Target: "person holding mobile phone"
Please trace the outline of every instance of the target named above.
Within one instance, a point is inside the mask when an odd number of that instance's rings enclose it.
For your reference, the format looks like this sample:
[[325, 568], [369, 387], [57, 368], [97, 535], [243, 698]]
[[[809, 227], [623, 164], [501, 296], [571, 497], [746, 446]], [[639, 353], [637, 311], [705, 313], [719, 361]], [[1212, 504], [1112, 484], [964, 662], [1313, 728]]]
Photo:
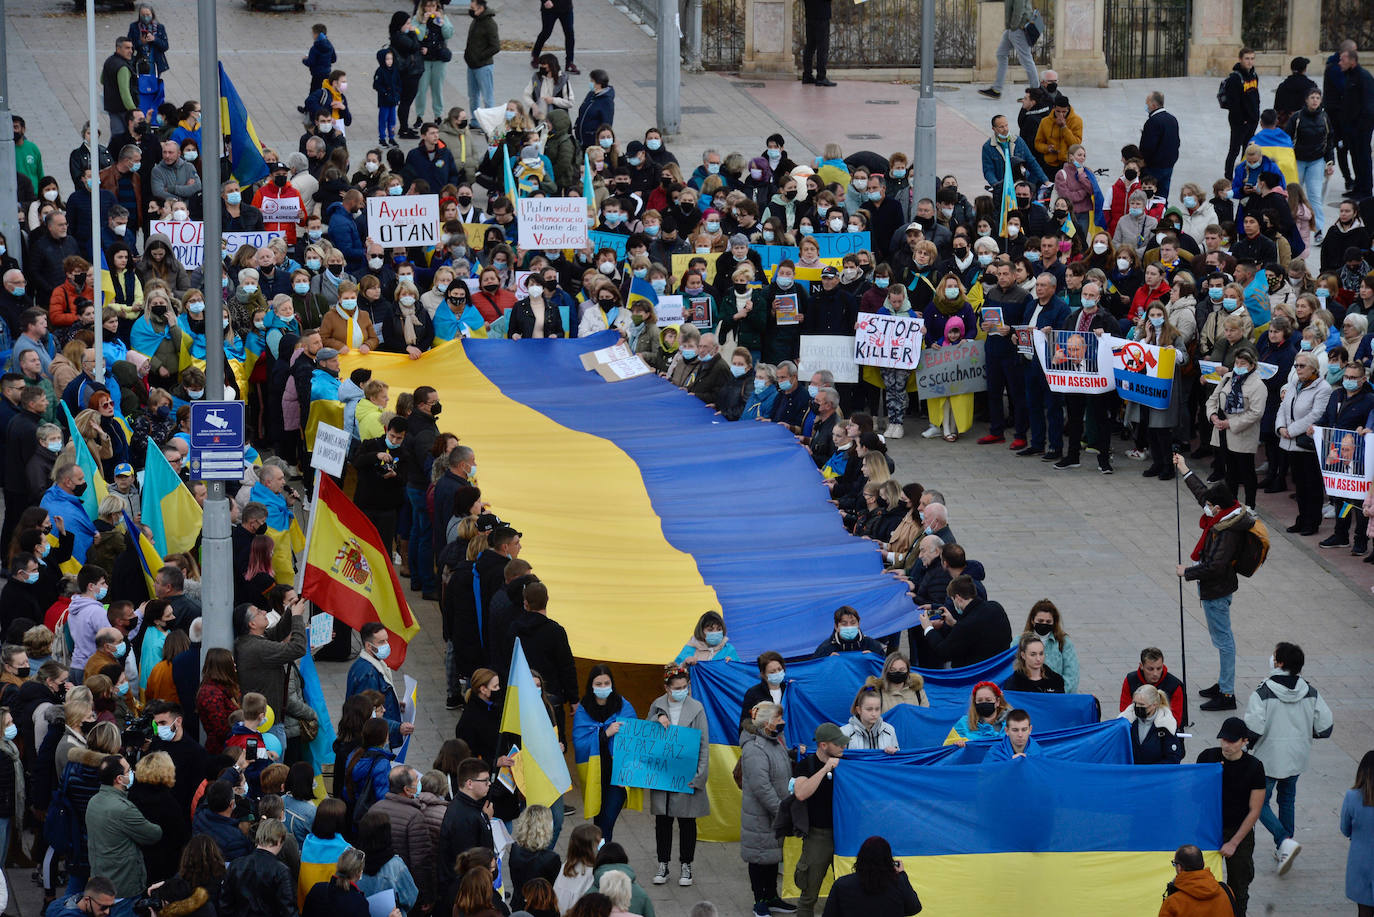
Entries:
[[921, 912], [922, 905], [899, 859], [894, 859], [889, 841], [877, 835], [865, 839], [855, 859], [855, 872], [837, 879], [831, 888], [824, 911], [824, 917], [910, 917]]

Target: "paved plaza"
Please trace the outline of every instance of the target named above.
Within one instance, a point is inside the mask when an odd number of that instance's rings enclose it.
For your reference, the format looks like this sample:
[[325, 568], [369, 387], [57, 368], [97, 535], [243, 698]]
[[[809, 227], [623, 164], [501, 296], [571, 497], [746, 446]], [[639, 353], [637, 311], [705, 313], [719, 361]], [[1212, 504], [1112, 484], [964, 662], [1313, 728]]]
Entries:
[[[975, 446], [975, 434], [954, 444], [916, 438], [893, 443], [897, 480], [940, 489], [948, 498], [952, 527], [970, 556], [986, 564], [989, 595], [1004, 604], [1017, 630], [1032, 602], [1050, 596], [1060, 608], [1082, 661], [1082, 686], [1114, 713], [1122, 679], [1147, 644], [1164, 648], [1170, 669], [1180, 675], [1175, 484], [1139, 477], [1144, 464], [1125, 459], [1118, 441], [1115, 476], [1102, 478], [1089, 466], [1064, 472], [996, 446]], [[1319, 688], [1335, 712], [1335, 736], [1315, 744], [1310, 767], [1298, 784], [1297, 837], [1305, 849], [1286, 878], [1274, 877], [1267, 832], [1257, 826], [1257, 875], [1251, 898], [1254, 914], [1346, 913], [1353, 905], [1343, 897], [1346, 842], [1336, 829], [1340, 801], [1361, 755], [1374, 746], [1374, 646], [1370, 624], [1374, 567], [1282, 532], [1296, 514], [1288, 494], [1264, 495], [1259, 507], [1274, 540], [1267, 566], [1235, 596], [1233, 617], [1238, 645], [1238, 699], [1242, 706], [1263, 676], [1275, 641], [1298, 641], [1307, 653], [1306, 677]], [[849, 82], [828, 90], [791, 82], [749, 82], [729, 74], [682, 74], [683, 133], [667, 143], [689, 170], [707, 147], [756, 154], [771, 130], [783, 132], [795, 160], [817, 155], [826, 141], [884, 153], [912, 148], [916, 94], [914, 85]], [[300, 61], [310, 41], [310, 23], [324, 21], [350, 79], [354, 124], [348, 135], [355, 159], [372, 144], [375, 107], [370, 78], [392, 8], [367, 0], [313, 3], [301, 14], [249, 13], [242, 2], [225, 2], [219, 8], [220, 57], [248, 107], [263, 142], [284, 152], [295, 149], [302, 130], [298, 112], [309, 78]], [[14, 112], [24, 115], [52, 173], [69, 188], [66, 161], [87, 115], [83, 20], [40, 0], [10, 0], [7, 7], [9, 82]], [[1138, 138], [1147, 90], [1158, 88], [1181, 123], [1185, 150], [1172, 182], [1212, 181], [1220, 172], [1226, 136], [1212, 78], [1113, 83], [1108, 89], [1076, 89], [1071, 72], [1060, 72], [1065, 91], [1084, 120], [1090, 166], [1118, 169], [1118, 147]], [[617, 92], [615, 125], [622, 145], [654, 122], [654, 41], [605, 0], [583, 0], [577, 5], [579, 100], [594, 66], [608, 70]], [[729, 915], [746, 915], [752, 900], [737, 845], [701, 844], [694, 888], [648, 885], [654, 866], [652, 822], [645, 814], [626, 812], [617, 833], [662, 917], [681, 917], [696, 900], [710, 899]], [[1016, 111], [1010, 90], [999, 104], [978, 96], [973, 85], [939, 87], [939, 172], [953, 172], [970, 198], [982, 187], [977, 154], [992, 113]], [[420, 725], [410, 761], [424, 767], [453, 728], [456, 716], [445, 708], [438, 606], [412, 597], [425, 630], [411, 647], [406, 670], [421, 683]], [[496, 63], [497, 100], [520, 96], [529, 81], [528, 50], [539, 25], [535, 2], [494, 3], [505, 49]], [[168, 99], [177, 103], [197, 96], [194, 3], [164, 0], [157, 7], [171, 39]], [[1188, 586], [1183, 601], [1189, 688], [1215, 682], [1217, 663], [1195, 592]], [[467, 105], [462, 49], [466, 17], [458, 25], [445, 93], [445, 105]], [[25, 871], [11, 870], [11, 912], [34, 917], [39, 898]], [[133, 16], [122, 13], [98, 16], [97, 60], [103, 61]], [[1214, 742], [1221, 714], [1194, 714], [1187, 760]], [[320, 665], [335, 714], [342, 696], [345, 665]], [[1184, 553], [1197, 541], [1197, 507], [1185, 494], [1181, 515]], [[441, 426], [461, 433], [462, 407], [454, 405]], [[1261, 95], [1270, 100], [1278, 77], [1261, 77]], [[1160, 854], [1161, 890], [1170, 873], [1167, 854]]]

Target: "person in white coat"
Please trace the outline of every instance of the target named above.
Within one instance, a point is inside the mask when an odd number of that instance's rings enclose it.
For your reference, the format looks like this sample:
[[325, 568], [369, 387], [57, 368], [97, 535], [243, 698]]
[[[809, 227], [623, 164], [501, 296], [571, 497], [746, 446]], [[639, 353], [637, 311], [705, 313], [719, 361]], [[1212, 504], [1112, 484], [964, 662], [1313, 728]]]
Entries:
[[1294, 361], [1296, 381], [1287, 387], [1275, 420], [1280, 449], [1290, 454], [1290, 466], [1294, 477], [1298, 508], [1298, 516], [1294, 524], [1287, 528], [1288, 532], [1303, 535], [1313, 535], [1319, 530], [1324, 489], [1321, 471], [1312, 437], [1315, 425], [1320, 419], [1330, 399], [1331, 387], [1318, 373], [1318, 359], [1309, 352], [1298, 352]]
[[1180, 201], [1183, 207], [1183, 231], [1201, 246], [1207, 226], [1219, 224], [1215, 209], [1200, 186], [1192, 182], [1182, 184], [1180, 191]]
[[894, 728], [883, 720], [881, 713], [882, 699], [875, 680], [871, 679], [859, 691], [851, 707], [851, 716], [847, 724], [839, 728], [848, 739], [847, 749], [880, 749], [890, 754], [898, 751], [898, 741]]
[[[1272, 672], [1250, 697], [1245, 714], [1246, 727], [1260, 736], [1252, 745], [1252, 752], [1263, 764], [1266, 777], [1266, 793], [1259, 820], [1273, 835], [1278, 874], [1282, 875], [1288, 871], [1302, 846], [1294, 839], [1296, 782], [1306, 768], [1314, 739], [1331, 737], [1334, 725], [1332, 712], [1317, 690], [1300, 676], [1305, 663], [1305, 653], [1296, 643], [1279, 642], [1270, 660]], [[1277, 816], [1268, 804], [1277, 786]]]

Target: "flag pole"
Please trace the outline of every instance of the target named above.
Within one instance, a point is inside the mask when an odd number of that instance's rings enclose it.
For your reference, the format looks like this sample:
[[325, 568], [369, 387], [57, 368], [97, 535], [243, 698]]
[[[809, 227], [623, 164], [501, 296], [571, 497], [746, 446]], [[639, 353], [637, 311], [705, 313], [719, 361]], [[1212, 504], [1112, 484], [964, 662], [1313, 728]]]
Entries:
[[303, 558], [308, 558], [312, 547], [320, 497], [321, 481], [324, 475], [323, 471], [315, 468], [315, 477], [312, 497], [307, 525], [304, 553], [302, 561], [298, 565], [296, 576], [295, 589], [298, 595], [303, 587], [303, 580], [306, 564]]

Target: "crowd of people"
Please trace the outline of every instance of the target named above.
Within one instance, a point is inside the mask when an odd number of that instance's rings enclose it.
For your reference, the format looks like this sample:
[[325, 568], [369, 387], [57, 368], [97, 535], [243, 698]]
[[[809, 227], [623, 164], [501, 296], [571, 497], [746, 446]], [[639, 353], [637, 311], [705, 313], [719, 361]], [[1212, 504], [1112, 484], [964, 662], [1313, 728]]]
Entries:
[[[514, 339], [585, 336], [616, 329], [632, 352], [726, 419], [785, 425], [812, 457], [847, 530], [870, 543], [913, 597], [912, 626], [870, 635], [849, 605], [814, 656], [867, 652], [882, 672], [856, 686], [849, 719], [806, 736], [785, 733], [788, 659], [766, 651], [740, 714], [741, 851], [756, 913], [814, 913], [834, 852], [831, 776], [849, 749], [900, 750], [887, 714], [900, 703], [929, 706], [920, 668], [968, 667], [1015, 648], [1014, 674], [978, 683], [949, 743], [993, 742], [992, 760], [1038, 754], [1030, 715], [1004, 692], [1080, 692], [1079, 657], [1060, 610], [1049, 598], [1031, 605], [1018, 632], [953, 531], [943, 492], [900, 482], [887, 444], [903, 437], [918, 400], [908, 370], [837, 384], [833, 367], [798, 367], [804, 335], [850, 334], [864, 314], [923, 317], [925, 348], [985, 341], [988, 392], [927, 399], [925, 438], [955, 442], [985, 416], [992, 444], [1058, 468], [1116, 472], [1113, 443], [1150, 478], [1182, 478], [1204, 511], [1191, 564], [1220, 664], [1202, 710], [1238, 711], [1230, 604], [1239, 560], [1251, 548], [1257, 491], [1283, 492], [1291, 475], [1298, 520], [1288, 529], [1312, 536], [1333, 516], [1325, 546], [1369, 553], [1370, 503], [1326, 500], [1312, 431], [1374, 429], [1369, 127], [1374, 126], [1374, 82], [1348, 41], [1326, 66], [1323, 87], [1295, 71], [1266, 109], [1248, 48], [1223, 86], [1233, 149], [1211, 185], [1174, 184], [1180, 126], [1157, 91], [1148, 96], [1141, 139], [1120, 149], [1120, 170], [1090, 168], [1081, 121], [1053, 71], [1036, 72], [1016, 115], [995, 117], [980, 153], [986, 188], [964, 193], [953, 175], [931, 197], [911, 185], [912, 159], [835, 145], [814, 159], [792, 155], [780, 133], [752, 151], [709, 151], [688, 171], [655, 128], [621, 139], [614, 129], [614, 88], [606, 70], [592, 70], [580, 101], [573, 62], [572, 0], [542, 2], [530, 82], [496, 104], [492, 60], [502, 50], [494, 10], [470, 0], [464, 52], [469, 107], [447, 107], [455, 6], [424, 0], [389, 20], [388, 45], [376, 54], [377, 145], [349, 148], [348, 77], [323, 23], [302, 59], [310, 77], [297, 151], [262, 148], [268, 175], [253, 183], [201, 184], [200, 101], [145, 108], [136, 76], [167, 71], [167, 30], [145, 3], [101, 71], [109, 142], [70, 154], [66, 197], [16, 116], [21, 239], [0, 241], [0, 846], [11, 862], [35, 869], [50, 917], [361, 915], [386, 892], [392, 914], [654, 915], [631, 861], [636, 852], [613, 839], [633, 790], [611, 782], [616, 732], [638, 713], [600, 663], [582, 680], [520, 533], [482, 500], [475, 457], [433, 386], [395, 392], [366, 368], [341, 377], [339, 356], [373, 350], [419, 358], [440, 343], [473, 334]], [[308, 605], [293, 588], [290, 533], [308, 474], [306, 427], [320, 403], [339, 406], [353, 443], [346, 482], [411, 587], [441, 605], [448, 709], [462, 712], [428, 771], [396, 759], [414, 728], [402, 719], [387, 630], [340, 631], [318, 659], [353, 659], [323, 793], [308, 748], [322, 726], [304, 693]], [[1304, 678], [1300, 647], [1281, 641], [1268, 677], [1195, 760], [1221, 762], [1226, 886], [1181, 847], [1169, 901], [1231, 899], [1244, 914], [1252, 875], [1255, 821], [1269, 830], [1280, 875], [1301, 846], [1293, 839], [1296, 784], [1314, 738], [1332, 734], [1325, 698]], [[250, 450], [232, 503], [235, 643], [203, 657], [198, 543], [144, 578], [140, 489], [149, 460], [166, 463], [204, 503], [189, 466], [190, 404], [240, 398], [248, 404]], [[561, 740], [601, 756], [600, 783], [557, 854], [570, 805], [531, 805], [499, 778], [515, 740], [501, 730], [502, 694], [517, 637]], [[715, 611], [702, 615], [643, 718], [701, 730], [693, 793], [653, 791], [654, 885], [669, 883], [676, 821], [679, 886], [693, 886], [698, 820], [710, 813], [704, 706], [692, 697], [693, 666], [741, 657]], [[1109, 332], [1176, 351], [1172, 395], [1165, 409], [1123, 403], [1115, 393], [1060, 395], [1017, 341], [1016, 330]], [[1140, 766], [1184, 761], [1188, 689], [1147, 646], [1123, 680], [1118, 709]], [[584, 196], [591, 227], [620, 240], [581, 251], [525, 251], [505, 163], [522, 195]], [[915, 914], [921, 907], [889, 844], [871, 837], [853, 874], [835, 881], [824, 912]], [[439, 194], [440, 243], [384, 249], [368, 232], [368, 196]], [[1374, 914], [1374, 759], [1366, 755], [1341, 814], [1353, 842], [1346, 894]], [[216, 265], [188, 266], [153, 222], [196, 220], [219, 207], [225, 231], [269, 230]], [[778, 891], [781, 816], [806, 835], [794, 879], [802, 895], [790, 904]], [[204, 285], [222, 289], [223, 355], [207, 349]], [[869, 244], [836, 261], [819, 257], [824, 234], [867, 232]], [[1348, 176], [1336, 221], [1326, 222], [1325, 184], [1338, 162]], [[659, 324], [654, 296], [681, 295], [691, 319]], [[207, 360], [224, 360], [225, 392], [206, 392]], [[109, 495], [88, 513], [88, 474], [99, 473]], [[797, 246], [796, 257], [764, 265], [759, 246]], [[556, 24], [563, 26], [564, 64], [541, 49]], [[101, 265], [83, 240], [94, 212], [101, 228]]]

